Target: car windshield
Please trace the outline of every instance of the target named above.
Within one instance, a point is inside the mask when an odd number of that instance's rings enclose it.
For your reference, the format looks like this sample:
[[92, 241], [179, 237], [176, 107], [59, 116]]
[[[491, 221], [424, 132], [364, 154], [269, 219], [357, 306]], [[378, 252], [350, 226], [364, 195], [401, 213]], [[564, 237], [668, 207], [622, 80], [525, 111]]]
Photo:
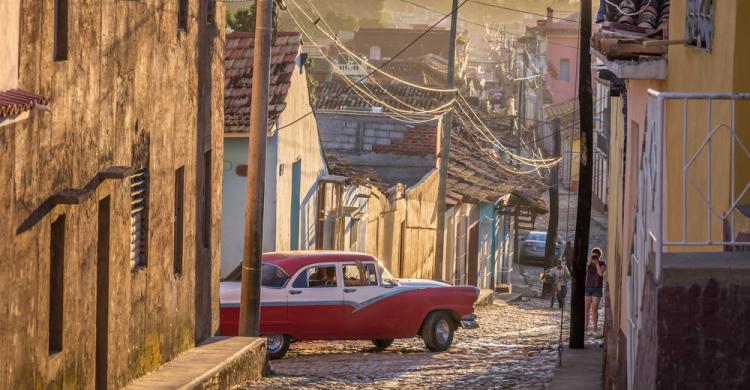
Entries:
[[529, 241], [546, 241], [546, 233], [538, 232], [530, 232], [527, 237], [528, 242]]
[[277, 266], [270, 264], [263, 264], [261, 272], [261, 286], [265, 287], [278, 288], [283, 287], [288, 279], [289, 278], [287, 274]]
[[387, 285], [389, 284], [392, 286], [398, 285], [398, 283], [396, 280], [385, 267], [381, 265], [380, 264], [381, 277], [381, 281], [383, 285]]

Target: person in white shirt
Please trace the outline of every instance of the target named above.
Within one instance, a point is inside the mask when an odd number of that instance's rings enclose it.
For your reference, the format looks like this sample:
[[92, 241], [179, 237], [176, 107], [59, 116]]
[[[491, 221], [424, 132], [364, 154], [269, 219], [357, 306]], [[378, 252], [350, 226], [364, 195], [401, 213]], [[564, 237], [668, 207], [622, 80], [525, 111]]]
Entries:
[[[555, 297], [557, 300], [561, 309], [564, 305], [564, 300], [567, 294], [567, 284], [571, 277], [571, 275], [567, 267], [563, 264], [561, 260], [556, 260], [556, 266], [546, 271], [547, 274], [554, 279], [555, 293]], [[554, 307], [554, 298], [551, 303], [551, 307]]]

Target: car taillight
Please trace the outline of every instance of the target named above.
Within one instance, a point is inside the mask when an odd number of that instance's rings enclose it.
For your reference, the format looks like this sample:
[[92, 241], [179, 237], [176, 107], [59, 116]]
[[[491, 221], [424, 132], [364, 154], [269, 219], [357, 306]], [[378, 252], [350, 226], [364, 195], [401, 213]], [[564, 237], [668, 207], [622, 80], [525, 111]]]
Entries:
[[523, 246], [524, 245], [525, 246], [529, 246], [529, 247], [533, 245], [531, 242], [524, 242]]

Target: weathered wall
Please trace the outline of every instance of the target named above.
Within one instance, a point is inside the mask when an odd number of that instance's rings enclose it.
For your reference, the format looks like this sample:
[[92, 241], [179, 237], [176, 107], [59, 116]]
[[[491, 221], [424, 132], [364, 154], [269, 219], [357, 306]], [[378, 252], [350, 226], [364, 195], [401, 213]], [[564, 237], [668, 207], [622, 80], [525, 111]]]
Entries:
[[0, 91], [16, 88], [18, 83], [18, 61], [19, 39], [19, 21], [20, 1], [3, 1], [0, 5], [0, 37], [4, 37], [0, 40], [0, 53], [4, 53], [0, 58]]
[[[0, 388], [94, 388], [97, 278], [97, 202], [108, 195], [111, 199], [109, 285], [109, 317], [108, 338], [109, 386], [116, 388], [153, 369], [218, 329], [218, 244], [221, 203], [221, 141], [223, 101], [223, 17], [210, 26], [205, 20], [206, 2], [191, 1], [188, 32], [177, 32], [176, 3], [105, 2], [99, 5], [70, 4], [68, 60], [53, 62], [53, 2], [21, 1], [19, 86], [51, 97], [51, 113], [32, 113], [28, 120], [3, 128], [0, 137], [0, 180], [2, 184], [0, 230], [0, 259], [8, 263], [0, 268], [0, 332], [2, 336]], [[15, 230], [50, 196], [66, 188], [83, 188], [100, 170], [117, 165], [149, 169], [148, 265], [133, 271], [130, 266], [130, 186], [127, 180], [110, 180], [99, 186], [92, 197], [78, 205], [56, 207], [24, 233]], [[50, 224], [59, 214], [66, 214], [62, 351], [50, 356], [48, 350], [48, 319], [50, 264]], [[185, 174], [183, 273], [173, 274], [174, 171], [183, 165]], [[211, 234], [207, 243], [202, 240], [202, 208], [203, 162], [197, 159], [211, 149], [211, 209]], [[135, 156], [134, 145], [139, 139], [148, 139], [148, 159]], [[218, 2], [216, 15], [223, 15], [223, 6]]]
[[406, 203], [405, 230], [402, 234], [404, 242], [402, 272], [401, 277], [433, 279], [434, 254], [437, 224], [436, 203], [436, 196], [439, 176], [437, 170], [433, 170], [417, 184], [406, 191]]

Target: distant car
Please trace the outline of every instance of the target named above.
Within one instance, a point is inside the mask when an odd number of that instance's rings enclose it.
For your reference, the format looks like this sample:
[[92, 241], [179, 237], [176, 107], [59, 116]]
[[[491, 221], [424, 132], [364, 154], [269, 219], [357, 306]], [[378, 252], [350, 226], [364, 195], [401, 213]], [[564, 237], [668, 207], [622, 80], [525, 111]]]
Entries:
[[[260, 335], [267, 336], [269, 356], [274, 359], [283, 358], [291, 342], [299, 340], [371, 340], [377, 349], [385, 349], [396, 339], [420, 336], [430, 351], [443, 351], [450, 347], [456, 328], [473, 329], [479, 327], [472, 309], [480, 291], [474, 286], [454, 286], [431, 280], [395, 279], [375, 257], [363, 253], [309, 251], [305, 252], [273, 253], [263, 254], [262, 263]], [[220, 286], [220, 330], [222, 335], [238, 335], [240, 283], [236, 281], [223, 281]]]
[[[523, 263], [534, 263], [543, 264], [545, 257], [545, 249], [547, 233], [542, 231], [533, 231], [528, 233], [526, 237], [521, 241], [520, 260]], [[555, 243], [555, 259], [559, 259], [561, 255], [561, 241], [557, 240]]]

